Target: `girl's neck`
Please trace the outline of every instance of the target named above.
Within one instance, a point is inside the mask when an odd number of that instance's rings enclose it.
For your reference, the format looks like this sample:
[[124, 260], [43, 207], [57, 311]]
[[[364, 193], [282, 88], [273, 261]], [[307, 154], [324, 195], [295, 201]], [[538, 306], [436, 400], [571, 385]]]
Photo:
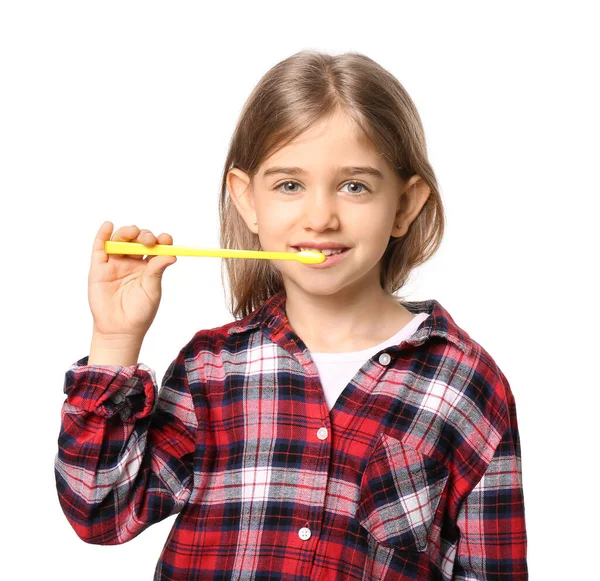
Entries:
[[352, 301], [340, 299], [333, 296], [324, 297], [319, 296], [304, 297], [286, 294], [286, 314], [291, 326], [310, 351], [319, 352], [335, 352], [358, 351], [379, 344], [395, 334], [415, 316], [401, 305], [397, 299], [386, 294], [382, 290], [380, 295], [365, 295]]

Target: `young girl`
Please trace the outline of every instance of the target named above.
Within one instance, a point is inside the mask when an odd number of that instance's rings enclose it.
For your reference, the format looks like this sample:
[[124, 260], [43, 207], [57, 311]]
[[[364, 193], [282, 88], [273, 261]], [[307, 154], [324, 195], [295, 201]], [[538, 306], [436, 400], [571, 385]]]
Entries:
[[233, 322], [196, 333], [171, 362], [158, 392], [154, 370], [137, 361], [142, 341], [155, 316], [161, 297], [161, 275], [176, 257], [107, 255], [103, 250], [106, 239], [171, 244], [173, 237], [132, 226], [112, 231], [112, 222], [103, 223], [95, 239], [89, 278], [89, 301], [95, 323], [90, 355], [77, 361], [66, 373], [61, 431], [55, 469], [59, 498], [66, 517], [83, 541], [100, 544], [126, 543], [153, 523], [179, 512], [156, 567], [156, 580], [519, 580], [527, 580], [526, 541], [519, 438], [514, 398], [507, 379], [487, 351], [456, 324], [446, 309], [436, 300], [408, 301], [396, 297], [412, 270], [436, 252], [443, 234], [443, 209], [418, 113], [400, 82], [368, 57], [353, 52], [336, 56], [305, 50], [272, 67], [250, 95], [234, 133], [224, 169], [220, 205], [221, 247], [293, 252], [308, 246], [326, 251], [326, 262], [312, 266], [288, 260], [224, 259], [231, 285]]

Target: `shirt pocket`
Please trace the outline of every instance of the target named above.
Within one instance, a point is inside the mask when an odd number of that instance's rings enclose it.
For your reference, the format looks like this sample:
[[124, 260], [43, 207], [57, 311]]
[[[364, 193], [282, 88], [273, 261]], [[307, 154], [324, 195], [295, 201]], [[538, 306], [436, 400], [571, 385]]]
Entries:
[[368, 461], [361, 479], [359, 499], [355, 518], [374, 538], [380, 544], [402, 550], [421, 552], [426, 550], [430, 530], [448, 478], [448, 471], [444, 464], [422, 453], [400, 441], [382, 433]]

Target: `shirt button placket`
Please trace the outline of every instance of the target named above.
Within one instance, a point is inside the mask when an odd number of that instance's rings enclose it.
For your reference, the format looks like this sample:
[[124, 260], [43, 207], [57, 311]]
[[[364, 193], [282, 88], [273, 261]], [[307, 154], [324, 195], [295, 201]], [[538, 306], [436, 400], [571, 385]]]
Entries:
[[[298, 534], [300, 538], [304, 541], [306, 541], [310, 539], [312, 535], [311, 529], [306, 526], [299, 529]], [[329, 435], [329, 431], [327, 427], [323, 426], [317, 430], [316, 434], [318, 439], [322, 441], [327, 440]], [[326, 483], [325, 481], [320, 500], [324, 510], [325, 503], [326, 487]], [[328, 446], [325, 446], [324, 450], [329, 450]], [[307, 525], [309, 524], [307, 521]]]

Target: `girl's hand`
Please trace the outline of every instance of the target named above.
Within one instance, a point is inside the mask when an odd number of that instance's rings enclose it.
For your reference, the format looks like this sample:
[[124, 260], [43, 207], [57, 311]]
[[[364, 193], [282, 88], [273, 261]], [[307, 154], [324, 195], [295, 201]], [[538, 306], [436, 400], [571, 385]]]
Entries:
[[[112, 254], [107, 254], [104, 249], [105, 241], [110, 240], [113, 227], [112, 221], [102, 223], [94, 242], [88, 281], [88, 299], [94, 322], [94, 335], [141, 343], [156, 315], [162, 295], [161, 284], [162, 276], [166, 268], [178, 259], [174, 256], [151, 256]], [[173, 238], [168, 234], [164, 233], [156, 237], [148, 230], [133, 225], [119, 228], [114, 234], [111, 240], [137, 242], [150, 246], [157, 244], [173, 244]]]

